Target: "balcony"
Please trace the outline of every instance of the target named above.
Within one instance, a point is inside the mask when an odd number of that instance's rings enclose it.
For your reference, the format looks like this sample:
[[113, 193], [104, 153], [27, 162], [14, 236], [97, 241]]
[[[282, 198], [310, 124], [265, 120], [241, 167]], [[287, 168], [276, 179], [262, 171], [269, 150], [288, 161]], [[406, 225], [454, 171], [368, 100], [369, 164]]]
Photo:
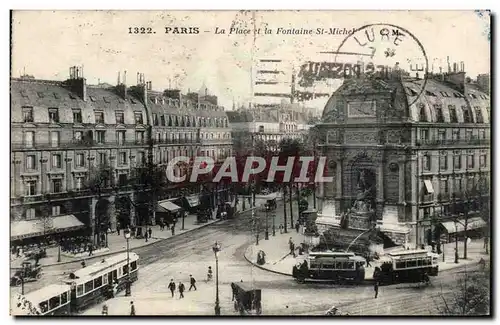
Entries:
[[432, 203], [434, 200], [434, 194], [423, 194], [421, 197], [421, 203]]
[[102, 148], [122, 146], [147, 146], [147, 141], [123, 141], [119, 142], [113, 141], [114, 142], [97, 143], [96, 141], [82, 140], [70, 140], [68, 141], [60, 142], [56, 145], [55, 143], [47, 142], [36, 142], [29, 146], [21, 142], [12, 142], [12, 150], [38, 150], [54, 148], [61, 149], [65, 149], [92, 148]]
[[489, 139], [483, 139], [473, 138], [471, 139], [421, 139], [416, 141], [416, 145], [419, 146], [444, 146], [465, 145], [490, 145], [491, 140]]
[[153, 143], [154, 145], [161, 144], [165, 144], [169, 145], [176, 144], [194, 144], [199, 143], [199, 141], [195, 139], [191, 140], [192, 139], [171, 139], [161, 140], [153, 139]]

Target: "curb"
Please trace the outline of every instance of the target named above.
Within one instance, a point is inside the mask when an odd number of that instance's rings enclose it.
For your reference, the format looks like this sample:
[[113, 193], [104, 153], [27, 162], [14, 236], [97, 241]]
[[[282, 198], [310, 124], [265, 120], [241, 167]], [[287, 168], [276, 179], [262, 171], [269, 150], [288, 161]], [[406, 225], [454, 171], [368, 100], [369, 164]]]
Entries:
[[247, 255], [246, 253], [248, 249], [250, 246], [245, 250], [245, 253], [243, 254], [246, 261], [252, 265], [262, 270], [277, 274], [286, 276], [293, 277], [292, 274], [290, 274], [266, 268], [251, 261], [246, 255]]
[[[69, 264], [83, 261], [94, 258], [103, 257], [126, 252], [128, 249], [122, 249], [117, 251], [104, 253], [105, 254], [96, 255], [91, 257], [75, 259], [75, 260], [56, 263], [41, 265], [43, 267], [50, 267]], [[194, 231], [219, 222], [226, 220], [227, 219], [220, 219], [211, 223], [205, 224], [199, 227], [192, 229], [187, 230], [181, 234], [177, 234], [173, 236], [166, 238], [161, 238], [157, 240], [135, 248], [134, 249], [145, 247], [162, 242], [181, 235]], [[15, 267], [10, 270], [21, 270], [21, 268]]]

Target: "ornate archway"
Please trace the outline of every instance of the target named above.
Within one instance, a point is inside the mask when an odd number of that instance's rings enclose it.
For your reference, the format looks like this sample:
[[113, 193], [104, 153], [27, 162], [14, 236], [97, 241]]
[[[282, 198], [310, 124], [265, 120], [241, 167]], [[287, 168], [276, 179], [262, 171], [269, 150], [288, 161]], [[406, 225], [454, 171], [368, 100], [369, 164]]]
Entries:
[[117, 219], [117, 221], [119, 224], [120, 229], [124, 229], [130, 226], [130, 222], [131, 206], [130, 201], [127, 197], [123, 196], [116, 198], [115, 203], [115, 207]]
[[366, 206], [362, 209], [375, 210], [375, 200], [377, 195], [376, 172], [376, 167], [373, 161], [365, 154], [362, 153], [354, 158], [350, 166], [350, 191], [349, 195], [352, 199], [352, 205], [357, 201], [363, 201]]
[[110, 226], [110, 215], [109, 213], [110, 203], [107, 199], [101, 198], [97, 202], [95, 208], [95, 220], [94, 225], [95, 229], [94, 236], [94, 241], [97, 247], [101, 247], [103, 243], [107, 245], [107, 230]]

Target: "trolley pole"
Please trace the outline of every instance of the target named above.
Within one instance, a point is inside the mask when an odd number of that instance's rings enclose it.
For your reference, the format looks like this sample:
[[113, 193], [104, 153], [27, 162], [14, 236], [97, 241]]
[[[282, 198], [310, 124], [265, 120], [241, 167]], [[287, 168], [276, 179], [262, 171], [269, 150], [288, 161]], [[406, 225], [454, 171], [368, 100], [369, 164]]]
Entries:
[[131, 286], [130, 269], [130, 265], [129, 250], [130, 252], [129, 245], [129, 240], [131, 235], [130, 233], [130, 229], [126, 229], [128, 230], [125, 230], [124, 235], [126, 239], [127, 247], [127, 273], [126, 290], [125, 294], [126, 296], [130, 296], [131, 294]]
[[266, 203], [265, 207], [266, 211], [266, 225], [265, 236], [265, 240], [269, 240], [269, 230], [268, 219], [269, 209], [269, 205]]

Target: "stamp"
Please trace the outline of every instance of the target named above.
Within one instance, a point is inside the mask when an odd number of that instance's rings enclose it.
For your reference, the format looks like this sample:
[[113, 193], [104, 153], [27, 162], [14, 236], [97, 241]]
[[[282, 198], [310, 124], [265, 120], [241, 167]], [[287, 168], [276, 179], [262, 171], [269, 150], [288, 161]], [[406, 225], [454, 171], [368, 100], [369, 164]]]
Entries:
[[339, 65], [341, 62], [351, 61], [352, 63], [342, 63], [340, 68], [342, 72], [339, 74], [346, 78], [360, 78], [375, 77], [381, 79], [387, 79], [392, 78], [392, 73], [396, 70], [400, 70], [403, 77], [407, 80], [413, 80], [419, 84], [421, 89], [413, 101], [409, 103], [410, 106], [418, 100], [420, 96], [424, 91], [427, 83], [428, 69], [429, 65], [425, 49], [419, 39], [406, 29], [397, 25], [382, 23], [363, 25], [362, 27], [356, 29], [345, 38], [340, 44], [335, 52], [331, 52], [334, 56], [333, 64]]

